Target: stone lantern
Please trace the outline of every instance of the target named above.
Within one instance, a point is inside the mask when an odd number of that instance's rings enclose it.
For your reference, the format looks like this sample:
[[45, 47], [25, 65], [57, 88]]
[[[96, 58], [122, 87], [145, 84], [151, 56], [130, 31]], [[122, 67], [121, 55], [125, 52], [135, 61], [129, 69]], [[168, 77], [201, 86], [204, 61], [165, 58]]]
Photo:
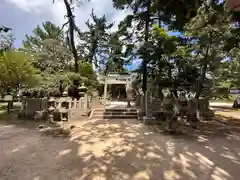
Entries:
[[68, 93], [67, 88], [65, 88], [62, 94], [63, 97], [67, 97], [68, 95]]
[[82, 100], [82, 96], [83, 98], [83, 102], [84, 114], [87, 113], [88, 109], [88, 102], [89, 104], [88, 99], [87, 90], [88, 90], [86, 86], [84, 84], [83, 82], [80, 87], [77, 89], [79, 89], [79, 93]]
[[53, 98], [51, 97], [48, 101], [48, 107], [54, 107], [54, 109], [56, 105], [56, 101], [55, 98]]
[[86, 94], [87, 90], [87, 88], [84, 84], [83, 82], [79, 88], [78, 88], [80, 96], [81, 97], [85, 96], [83, 95]]

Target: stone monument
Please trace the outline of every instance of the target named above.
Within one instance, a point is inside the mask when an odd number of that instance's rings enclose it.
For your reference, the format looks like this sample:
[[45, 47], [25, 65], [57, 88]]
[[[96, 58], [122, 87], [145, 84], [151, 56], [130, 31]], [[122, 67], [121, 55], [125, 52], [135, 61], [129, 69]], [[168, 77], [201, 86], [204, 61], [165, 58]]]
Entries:
[[131, 107], [131, 101], [133, 97], [133, 89], [132, 85], [128, 80], [126, 84], [126, 88], [127, 102], [127, 107]]
[[149, 91], [146, 91], [145, 94], [144, 98], [145, 108], [145, 116], [143, 118], [143, 122], [146, 124], [151, 125], [156, 123], [156, 119], [157, 118], [153, 117], [151, 107], [148, 105], [152, 103], [151, 101], [152, 99], [151, 100], [151, 95]]

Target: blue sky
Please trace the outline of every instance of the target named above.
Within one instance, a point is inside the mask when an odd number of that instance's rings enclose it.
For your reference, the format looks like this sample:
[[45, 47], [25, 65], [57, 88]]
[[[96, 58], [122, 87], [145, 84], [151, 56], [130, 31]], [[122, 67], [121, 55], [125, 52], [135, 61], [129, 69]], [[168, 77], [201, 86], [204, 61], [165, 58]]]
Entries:
[[[13, 33], [16, 39], [16, 46], [20, 46], [21, 42], [24, 38], [26, 34], [31, 34], [32, 30], [38, 25], [42, 24], [42, 22], [46, 21], [50, 21], [60, 26], [66, 22], [64, 15], [66, 14], [64, 5], [62, 0], [55, 0], [55, 4], [52, 3], [52, 0], [1, 0], [0, 9], [0, 25], [10, 26], [13, 30]], [[105, 14], [109, 21], [117, 23], [123, 19], [130, 12], [126, 11], [118, 11], [112, 7], [112, 0], [91, 0], [91, 2], [86, 2], [75, 8], [76, 20], [77, 25], [79, 26], [81, 30], [84, 30], [86, 27], [85, 23], [89, 17], [93, 7], [96, 14], [101, 15]]]
[[[66, 22], [64, 15], [66, 14], [64, 5], [61, 0], [55, 0], [55, 4], [52, 4], [52, 0], [1, 0], [0, 7], [0, 25], [4, 25], [13, 29], [12, 33], [16, 39], [15, 44], [16, 48], [21, 46], [21, 42], [25, 37], [26, 34], [31, 35], [32, 31], [36, 26], [41, 24], [45, 21], [50, 21], [60, 26]], [[94, 7], [95, 12], [98, 16], [105, 14], [108, 20], [117, 24], [128, 14], [131, 12], [129, 11], [118, 11], [112, 7], [112, 0], [91, 0], [91, 2], [86, 2], [75, 8], [76, 20], [77, 25], [79, 26], [81, 30], [87, 29], [85, 23], [89, 16], [89, 15]], [[128, 68], [132, 69], [136, 68], [141, 61], [136, 59], [134, 63]], [[169, 34], [175, 34], [174, 32]]]
[[[33, 30], [37, 25], [41, 25], [45, 21], [50, 21], [60, 26], [66, 22], [66, 20], [64, 17], [66, 14], [65, 8], [62, 0], [55, 0], [55, 4], [52, 3], [52, 0], [1, 0], [0, 7], [0, 25], [4, 25], [13, 29], [12, 32], [16, 39], [15, 43], [15, 47], [20, 47], [22, 41], [25, 37], [26, 34], [31, 35]], [[130, 11], [119, 11], [113, 8], [112, 4], [112, 0], [92, 0], [89, 2], [83, 0], [84, 3], [79, 6], [80, 7], [75, 7], [76, 22], [78, 26], [81, 30], [85, 30], [86, 28], [85, 22], [90, 18], [90, 14], [93, 8], [96, 15], [100, 16], [105, 14], [109, 22], [113, 22], [117, 25], [124, 17], [130, 13]], [[130, 69], [135, 68], [139, 64], [139, 60], [136, 60], [133, 65], [129, 67]], [[116, 30], [117, 26], [113, 27], [113, 31]]]

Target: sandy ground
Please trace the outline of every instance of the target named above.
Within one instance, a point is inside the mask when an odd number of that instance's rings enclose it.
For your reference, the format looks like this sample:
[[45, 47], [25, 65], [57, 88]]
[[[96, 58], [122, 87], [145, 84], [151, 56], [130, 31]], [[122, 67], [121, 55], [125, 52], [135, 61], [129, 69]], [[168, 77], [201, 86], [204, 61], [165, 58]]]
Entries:
[[238, 124], [239, 129], [240, 127], [240, 109], [238, 109], [232, 108], [233, 103], [224, 102], [226, 103], [220, 102], [211, 102], [210, 104], [211, 108], [215, 113], [215, 115], [221, 115], [219, 116], [225, 117], [225, 121], [228, 122], [226, 121], [233, 122], [234, 120], [234, 124], [232, 125]]
[[216, 106], [227, 107], [231, 108], [233, 105], [233, 103], [227, 102], [210, 102], [210, 106]]
[[230, 133], [222, 127], [211, 131], [210, 124], [204, 131], [189, 133], [192, 135], [178, 135], [172, 136], [165, 134], [161, 134], [151, 127], [146, 126], [136, 120], [86, 120], [81, 122], [75, 122], [79, 126], [73, 132], [72, 137], [65, 139], [42, 136], [35, 130], [13, 125], [0, 125], [0, 179], [3, 180], [150, 180], [238, 180], [240, 167], [240, 135], [234, 132]]

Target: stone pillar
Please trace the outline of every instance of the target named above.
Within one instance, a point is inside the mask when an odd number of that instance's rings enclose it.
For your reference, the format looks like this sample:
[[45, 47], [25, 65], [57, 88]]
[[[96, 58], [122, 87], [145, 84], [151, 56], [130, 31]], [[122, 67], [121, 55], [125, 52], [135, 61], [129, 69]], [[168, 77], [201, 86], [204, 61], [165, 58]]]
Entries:
[[147, 117], [149, 116], [148, 105], [149, 101], [148, 103], [149, 100], [148, 95], [149, 97], [149, 93], [147, 90], [145, 93], [144, 100], [145, 114], [146, 118]]
[[25, 115], [26, 105], [27, 107], [26, 101], [27, 97], [25, 96], [23, 96], [21, 102], [21, 106], [20, 113], [23, 115]]
[[144, 101], [145, 100], [144, 104], [145, 108], [145, 116], [143, 118], [143, 122], [146, 124], [150, 124], [148, 125], [155, 124], [156, 122], [155, 116], [154, 118], [152, 115], [152, 111], [150, 106], [149, 108], [149, 103], [151, 103], [150, 93], [151, 92], [147, 91], [145, 93]]
[[139, 114], [138, 118], [139, 120], [143, 120], [143, 118], [145, 115], [145, 101], [143, 92], [140, 90], [139, 95], [139, 106], [138, 104], [139, 110]]
[[107, 82], [107, 78], [105, 78], [104, 92], [104, 103], [106, 106], [107, 98], [107, 84], [108, 86]]
[[[84, 115], [86, 115], [88, 111], [88, 100], [87, 89], [88, 91], [87, 87], [84, 86], [84, 83], [82, 83], [82, 84], [79, 88], [79, 93], [83, 95], [84, 96], [80, 98], [79, 101], [81, 104], [81, 108], [83, 108], [83, 112]], [[83, 107], [82, 106], [82, 100], [83, 102]]]
[[87, 113], [88, 111], [88, 95], [86, 91], [84, 94], [84, 105], [83, 110], [84, 108], [84, 113]]
[[131, 100], [133, 96], [133, 91], [132, 93], [133, 89], [129, 81], [127, 79], [126, 84], [126, 89], [125, 89], [127, 97], [127, 107], [130, 107], [131, 105]]

